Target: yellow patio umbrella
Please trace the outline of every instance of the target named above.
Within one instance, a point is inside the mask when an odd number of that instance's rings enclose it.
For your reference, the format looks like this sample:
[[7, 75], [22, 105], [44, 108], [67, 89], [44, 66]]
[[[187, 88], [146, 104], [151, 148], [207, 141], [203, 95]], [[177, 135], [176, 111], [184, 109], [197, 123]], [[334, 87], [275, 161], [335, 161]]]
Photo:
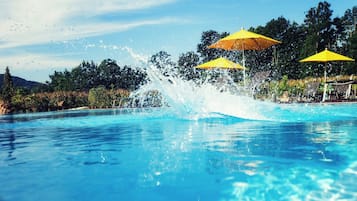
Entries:
[[[242, 30], [239, 31], [221, 39], [215, 43], [207, 47], [212, 48], [218, 48], [226, 50], [242, 50], [243, 59], [242, 60], [243, 66], [245, 66], [245, 59], [244, 50], [262, 50], [270, 47], [281, 42], [271, 38], [242, 29]], [[243, 70], [243, 74], [244, 84], [245, 86], [245, 70]]]
[[205, 69], [219, 68], [226, 69], [237, 69], [241, 70], [245, 69], [244, 67], [239, 64], [233, 62], [225, 58], [220, 57], [220, 58], [215, 59], [205, 63], [201, 64], [197, 66], [196, 67], [196, 68]]
[[336, 61], [355, 61], [354, 59], [338, 54], [334, 52], [330, 51], [326, 48], [325, 50], [301, 60], [299, 61], [302, 62], [320, 62], [325, 63], [324, 72], [324, 83], [325, 81], [324, 88], [323, 97], [322, 101], [325, 101], [326, 97], [327, 83], [326, 85], [327, 79], [327, 69], [326, 71], [327, 66], [327, 62]]

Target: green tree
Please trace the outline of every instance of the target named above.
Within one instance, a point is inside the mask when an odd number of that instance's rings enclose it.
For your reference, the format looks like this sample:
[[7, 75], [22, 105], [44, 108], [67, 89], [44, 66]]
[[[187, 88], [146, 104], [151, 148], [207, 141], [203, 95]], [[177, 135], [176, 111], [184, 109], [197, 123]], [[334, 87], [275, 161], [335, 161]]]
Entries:
[[[250, 68], [250, 73], [253, 74], [260, 71], [266, 71], [270, 70], [274, 72], [274, 74], [280, 74], [279, 69], [276, 65], [278, 61], [278, 53], [276, 47], [272, 47], [261, 51], [247, 51], [248, 64]], [[282, 17], [269, 21], [265, 26], [260, 26], [254, 29], [251, 27], [250, 31], [270, 37], [284, 42], [280, 45], [278, 47], [279, 50], [284, 49], [285, 42], [283, 41], [286, 33], [290, 25], [289, 21]]]
[[254, 29], [252, 27], [250, 30], [257, 33], [271, 37], [282, 42], [281, 44], [266, 49], [261, 51], [247, 51], [247, 62], [250, 68], [250, 73], [253, 74], [260, 71], [271, 71], [271, 75], [276, 79], [281, 79], [282, 76], [287, 74], [292, 78], [296, 79], [300, 76], [301, 68], [299, 61], [300, 57], [300, 50], [303, 46], [305, 38], [305, 32], [303, 27], [295, 22], [290, 23], [290, 21], [283, 17], [278, 17], [280, 18], [270, 20], [265, 26], [260, 26]]
[[134, 90], [138, 88], [141, 84], [145, 83], [146, 79], [146, 73], [138, 69], [134, 69], [129, 66], [125, 66], [122, 68], [117, 64], [115, 60], [109, 59], [104, 59], [98, 67], [94, 62], [88, 62], [84, 61], [78, 66], [74, 68], [70, 71], [66, 70], [63, 72], [59, 72], [55, 71], [53, 75], [50, 75], [50, 79], [49, 86], [55, 91], [88, 91], [92, 88], [103, 86], [107, 89], [121, 89]]
[[1, 95], [4, 102], [8, 104], [11, 104], [11, 99], [14, 93], [14, 89], [12, 77], [10, 73], [10, 71], [8, 67], [6, 67], [4, 77], [3, 84], [1, 92]]
[[[323, 2], [319, 2], [317, 7], [314, 7], [309, 10], [305, 16], [304, 25], [306, 32], [306, 37], [300, 56], [302, 58], [309, 56], [328, 48], [336, 47], [335, 29], [334, 29], [332, 20], [331, 19], [333, 12], [330, 8], [331, 5], [325, 1]], [[309, 63], [301, 65], [304, 70], [301, 74], [302, 77], [311, 76], [322, 76], [324, 71], [322, 67], [316, 67], [316, 65]]]
[[149, 60], [149, 64], [155, 67], [161, 71], [161, 73], [167, 76], [169, 75], [173, 76], [177, 75], [177, 67], [175, 63], [175, 62], [172, 61], [171, 57], [170, 53], [169, 55], [166, 51], [161, 51], [157, 53], [151, 56], [151, 57]]
[[357, 29], [351, 36], [349, 39], [349, 54], [351, 57], [356, 59], [357, 57]]
[[135, 69], [129, 66], [125, 65], [120, 71], [120, 77], [118, 77], [116, 84], [116, 89], [124, 89], [132, 91], [138, 89], [142, 84], [146, 83], [146, 77], [147, 77], [146, 73], [137, 68], [138, 69]]
[[340, 19], [340, 23], [344, 30], [339, 39], [339, 41], [342, 46], [342, 48], [340, 52], [343, 54], [348, 54], [349, 48], [350, 48], [348, 43], [350, 42], [349, 39], [352, 35], [353, 34], [355, 29], [356, 29], [357, 17], [357, 6], [355, 6], [351, 9], [347, 9], [344, 14]]
[[195, 80], [199, 78], [200, 76], [199, 70], [198, 70], [194, 67], [197, 66], [199, 61], [199, 55], [194, 52], [191, 51], [180, 55], [178, 61], [178, 65], [179, 73], [182, 78], [186, 80]]
[[280, 76], [287, 75], [292, 79], [297, 79], [303, 76], [304, 69], [299, 61], [300, 59], [300, 51], [303, 47], [306, 36], [303, 27], [294, 22], [294, 23], [290, 24], [287, 29], [282, 39], [283, 43], [278, 46], [278, 57], [277, 66], [280, 72]]
[[[342, 39], [343, 46], [341, 52], [342, 53], [356, 60], [357, 56], [357, 6], [355, 6], [351, 9], [347, 9], [343, 17], [341, 17], [342, 24], [345, 28], [345, 37], [343, 41]], [[353, 74], [357, 74], [357, 67], [356, 69], [357, 62], [355, 61], [356, 62], [341, 63], [341, 74], [346, 74], [348, 75]]]
[[92, 61], [91, 62], [85, 61], [82, 62], [82, 63], [73, 69], [72, 68], [71, 75], [73, 80], [74, 88], [77, 91], [89, 91], [89, 89], [94, 87], [98, 82], [97, 77], [98, 68], [96, 64]]
[[325, 1], [323, 2], [319, 2], [317, 7], [312, 7], [307, 13], [304, 21], [307, 32], [307, 38], [305, 43], [305, 47], [303, 50], [303, 56], [307, 56], [320, 51], [328, 47], [331, 47], [335, 42], [331, 18], [333, 12], [330, 8], [331, 5]]
[[92, 108], [102, 108], [111, 106], [110, 96], [108, 94], [104, 86], [98, 86], [100, 87], [93, 88], [89, 90], [88, 98], [89, 104]]
[[100, 65], [98, 67], [98, 84], [101, 85], [105, 86], [106, 89], [118, 89], [135, 90], [139, 88], [139, 86], [145, 83], [146, 78], [146, 74], [142, 71], [137, 68], [138, 69], [133, 69], [132, 67], [125, 65], [124, 67], [120, 67], [116, 62], [116, 61], [111, 59], [107, 59], [102, 61]]
[[355, 59], [355, 62], [351, 62], [345, 63], [343, 68], [342, 69], [343, 72], [341, 73], [349, 75], [354, 74], [356, 75], [357, 73], [357, 36], [357, 30], [353, 33], [352, 33], [348, 40], [348, 50], [347, 55]]
[[111, 85], [117, 86], [118, 88], [118, 79], [119, 81], [121, 77], [121, 73], [120, 68], [117, 64], [115, 60], [110, 59], [106, 59], [102, 61], [98, 67], [98, 76], [97, 74], [98, 80], [98, 85], [102, 85], [106, 87], [108, 89], [110, 89]]
[[221, 56], [227, 55], [224, 50], [212, 48], [208, 48], [208, 46], [229, 35], [227, 32], [219, 33], [218, 32], [213, 30], [208, 30], [210, 31], [205, 31], [203, 32], [201, 37], [201, 41], [197, 46], [197, 51], [200, 55], [202, 61], [205, 62], [215, 59]]
[[67, 70], [63, 71], [65, 72], [59, 72], [55, 71], [54, 74], [49, 76], [51, 80], [50, 84], [49, 85], [53, 90], [58, 91], [72, 91], [76, 88], [73, 87], [75, 86], [73, 80], [72, 73]]

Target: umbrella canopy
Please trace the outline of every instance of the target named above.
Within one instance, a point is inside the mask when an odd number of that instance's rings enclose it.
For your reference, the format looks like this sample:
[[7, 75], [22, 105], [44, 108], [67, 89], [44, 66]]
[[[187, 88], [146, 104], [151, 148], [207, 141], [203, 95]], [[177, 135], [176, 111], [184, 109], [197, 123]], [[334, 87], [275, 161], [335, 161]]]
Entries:
[[273, 45], [281, 43], [281, 42], [265, 36], [248, 31], [247, 31], [243, 29], [226, 37], [221, 39], [215, 43], [209, 46], [209, 48], [220, 48], [226, 50], [262, 50], [270, 47]]
[[196, 67], [196, 68], [205, 69], [219, 68], [226, 69], [237, 69], [242, 70], [245, 68], [239, 64], [233, 62], [227, 59], [221, 57], [216, 59], [215, 59], [197, 66]]
[[306, 58], [302, 60], [299, 61], [301, 62], [322, 62], [339, 61], [354, 61], [354, 59], [347, 57], [325, 49], [325, 50], [316, 54]]
[[[243, 52], [243, 56], [242, 62], [244, 67], [245, 65], [245, 61], [244, 50], [262, 50], [270, 47], [273, 45], [281, 43], [281, 42], [265, 36], [248, 31], [247, 31], [243, 29], [239, 31], [221, 39], [215, 43], [207, 47], [212, 48], [218, 48], [226, 50], [242, 50]], [[245, 68], [243, 71], [243, 76], [244, 86], [245, 84]]]
[[338, 54], [334, 52], [330, 51], [326, 48], [325, 50], [318, 53], [314, 55], [308, 57], [302, 60], [299, 61], [302, 62], [321, 62], [325, 63], [324, 72], [324, 83], [325, 81], [324, 88], [323, 97], [322, 101], [325, 101], [326, 97], [327, 83], [326, 85], [327, 79], [327, 73], [326, 66], [327, 62], [334, 61], [355, 61], [354, 59]]

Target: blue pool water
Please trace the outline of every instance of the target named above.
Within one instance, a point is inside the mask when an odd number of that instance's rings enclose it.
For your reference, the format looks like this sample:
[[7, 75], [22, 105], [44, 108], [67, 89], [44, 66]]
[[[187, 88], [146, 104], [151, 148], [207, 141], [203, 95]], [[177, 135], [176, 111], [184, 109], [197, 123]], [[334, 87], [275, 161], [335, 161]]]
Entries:
[[262, 112], [267, 120], [246, 119], [235, 116], [215, 114], [193, 119], [179, 116], [166, 109], [128, 110], [92, 110], [10, 115], [0, 117], [0, 201], [47, 200], [56, 201], [75, 200], [203, 200], [357, 200], [357, 104], [343, 104], [337, 105], [317, 104], [315, 105], [276, 105]]

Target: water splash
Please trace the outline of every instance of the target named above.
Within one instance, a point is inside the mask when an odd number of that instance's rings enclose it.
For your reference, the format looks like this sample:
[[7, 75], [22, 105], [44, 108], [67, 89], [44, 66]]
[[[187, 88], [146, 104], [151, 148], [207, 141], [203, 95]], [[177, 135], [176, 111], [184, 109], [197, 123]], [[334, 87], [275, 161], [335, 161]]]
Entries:
[[195, 81], [182, 79], [175, 68], [171, 65], [164, 66], [163, 69], [159, 69], [155, 66], [147, 62], [147, 57], [136, 53], [130, 48], [123, 48], [135, 59], [143, 64], [150, 81], [131, 95], [141, 106], [148, 106], [152, 105], [165, 107], [169, 113], [177, 117], [187, 119], [194, 119], [229, 116], [240, 119], [286, 122], [316, 121], [350, 119], [354, 119], [357, 111], [357, 104], [336, 107], [326, 104], [296, 104], [282, 105], [271, 102], [256, 100], [250, 95], [243, 93], [244, 89], [236, 85], [226, 72], [220, 72], [222, 77], [227, 81], [219, 86], [217, 82], [216, 83], [207, 78], [199, 82]]
[[[208, 78], [200, 82], [199, 83], [191, 80], [187, 81], [179, 76], [173, 66], [167, 65], [162, 70], [151, 64], [146, 62], [147, 57], [137, 54], [131, 48], [124, 48], [134, 59], [138, 60], [145, 65], [146, 72], [150, 81], [135, 92], [132, 95], [139, 105], [153, 105], [155, 101], [161, 101], [161, 104], [156, 103], [156, 105], [167, 107], [168, 111], [182, 118], [192, 119], [196, 119], [221, 116], [231, 116], [244, 119], [263, 120], [268, 120], [261, 112], [261, 107], [267, 104], [247, 96], [239, 95], [239, 90], [232, 80], [227, 74], [223, 73], [227, 82], [219, 86], [215, 83], [210, 82]], [[232, 90], [226, 90], [233, 87], [237, 88], [233, 93]]]

